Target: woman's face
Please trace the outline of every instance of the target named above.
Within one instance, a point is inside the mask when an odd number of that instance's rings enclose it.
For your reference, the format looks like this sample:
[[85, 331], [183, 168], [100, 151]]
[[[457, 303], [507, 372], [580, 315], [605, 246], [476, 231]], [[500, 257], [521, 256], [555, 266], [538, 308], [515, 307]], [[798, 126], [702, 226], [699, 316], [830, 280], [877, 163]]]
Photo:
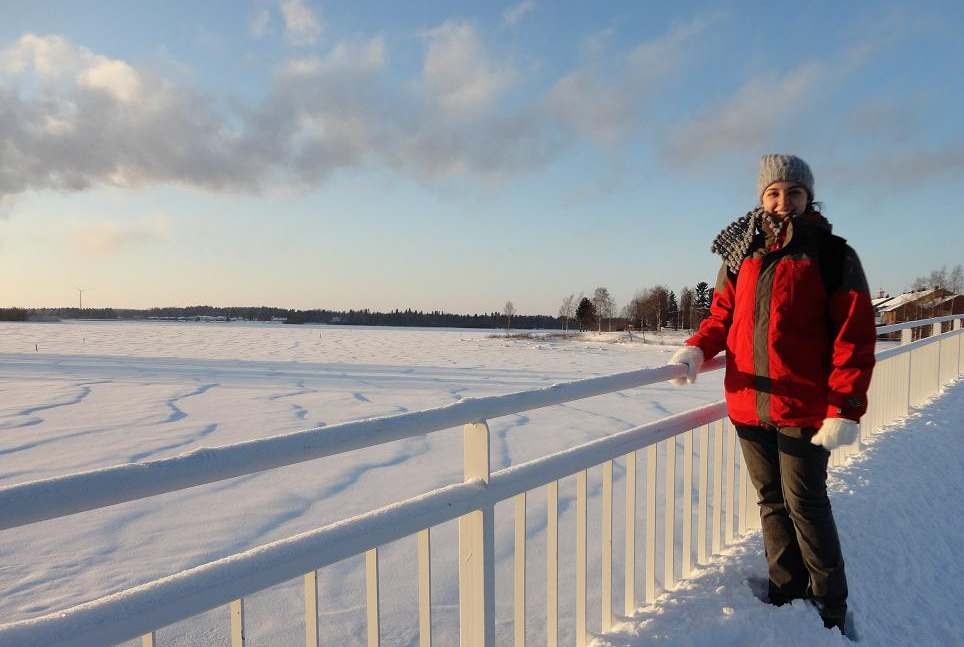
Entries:
[[799, 215], [804, 213], [809, 201], [808, 192], [800, 185], [793, 183], [780, 181], [771, 184], [764, 190], [761, 200], [763, 209], [768, 212], [783, 216]]

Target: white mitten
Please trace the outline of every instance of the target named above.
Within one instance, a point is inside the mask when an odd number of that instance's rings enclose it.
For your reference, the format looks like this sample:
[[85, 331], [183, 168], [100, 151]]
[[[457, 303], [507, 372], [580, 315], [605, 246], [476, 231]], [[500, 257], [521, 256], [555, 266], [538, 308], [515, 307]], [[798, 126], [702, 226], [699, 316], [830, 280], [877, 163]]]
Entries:
[[699, 347], [690, 345], [685, 345], [674, 353], [667, 364], [682, 364], [687, 366], [687, 373], [685, 377], [672, 378], [670, 381], [675, 385], [680, 386], [686, 383], [692, 384], [696, 381], [699, 370], [704, 360], [703, 352]]
[[811, 438], [811, 442], [816, 445], [821, 445], [827, 449], [832, 450], [840, 446], [852, 444], [857, 439], [858, 431], [858, 423], [848, 419], [842, 418], [827, 418], [823, 423], [818, 432]]

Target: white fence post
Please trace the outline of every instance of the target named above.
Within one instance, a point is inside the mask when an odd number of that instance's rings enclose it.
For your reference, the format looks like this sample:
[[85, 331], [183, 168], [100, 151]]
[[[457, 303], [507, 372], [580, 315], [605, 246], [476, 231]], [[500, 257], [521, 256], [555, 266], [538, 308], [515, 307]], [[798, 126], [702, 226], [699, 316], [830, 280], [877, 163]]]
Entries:
[[722, 494], [723, 476], [723, 449], [724, 421], [720, 420], [714, 425], [715, 431], [714, 441], [713, 472], [712, 516], [711, 525], [711, 553], [715, 555], [719, 553], [721, 549], [721, 511], [724, 499]]
[[230, 607], [231, 631], [231, 641], [232, 647], [245, 647], [244, 616], [244, 600], [242, 598], [231, 602]]
[[[957, 374], [961, 375], [961, 355], [964, 354], [964, 334], [957, 335]], [[954, 319], [954, 330], [961, 330], [961, 319]]]
[[734, 471], [736, 466], [735, 457], [735, 428], [730, 424], [724, 424], [726, 431], [725, 441], [726, 445], [726, 457], [723, 463], [725, 471], [725, 483], [723, 491], [725, 495], [725, 505], [722, 506], [725, 513], [724, 532], [724, 544], [728, 545], [734, 542], [734, 499], [735, 495], [734, 484]]
[[304, 576], [305, 618], [305, 625], [306, 647], [320, 647], [318, 619], [317, 571], [313, 570]]
[[379, 611], [380, 601], [378, 548], [372, 548], [365, 552], [366, 607], [367, 629], [367, 647], [380, 647], [380, 624]]
[[676, 473], [676, 435], [662, 442], [665, 442], [666, 459], [664, 467], [665, 481], [665, 501], [663, 513], [664, 533], [663, 553], [664, 558], [663, 590], [668, 591], [675, 587], [675, 575], [674, 571], [675, 555], [675, 515]]
[[694, 428], [684, 433], [683, 452], [683, 486], [682, 529], [681, 578], [686, 579], [691, 572], [692, 534], [692, 473], [693, 451], [693, 435], [697, 432]]
[[[942, 385], [941, 374], [941, 367], [943, 351], [943, 340], [937, 342], [936, 359], [937, 388], [935, 392], [939, 391]], [[932, 325], [932, 336], [940, 336], [942, 333], [942, 323], [936, 323]]]
[[418, 546], [417, 550], [418, 566], [419, 637], [419, 647], [431, 647], [431, 545], [431, 528], [426, 528], [418, 533]]
[[655, 600], [655, 569], [656, 509], [657, 444], [652, 444], [647, 447], [646, 460], [646, 527], [645, 576], [645, 589], [644, 598], [647, 603]]
[[[459, 517], [459, 594], [460, 646], [465, 647], [495, 647], [494, 591], [494, 507], [489, 505]], [[487, 484], [490, 478], [490, 441], [488, 424], [484, 421], [464, 425], [464, 481], [481, 480]]]
[[556, 647], [558, 643], [558, 481], [553, 481], [546, 485], [547, 493], [546, 561], [547, 569], [546, 581], [547, 585], [546, 596], [546, 609], [547, 613], [546, 626], [546, 635], [547, 647]]
[[587, 571], [588, 567], [587, 550], [587, 528], [588, 524], [587, 515], [588, 510], [587, 493], [587, 470], [582, 470], [576, 474], [576, 485], [577, 489], [576, 504], [576, 614], [575, 622], [576, 626], [576, 647], [584, 647], [587, 643]]
[[612, 507], [613, 485], [613, 460], [608, 460], [603, 465], [602, 488], [601, 550], [601, 631], [608, 631], [612, 625], [613, 619], [612, 594], [612, 551], [613, 511]]
[[526, 584], [526, 502], [527, 494], [523, 492], [515, 496], [514, 579], [514, 647], [525, 647]]
[[635, 578], [636, 532], [636, 478], [637, 452], [631, 452], [625, 456], [626, 474], [625, 528], [625, 540], [624, 549], [625, 553], [624, 596], [624, 615], [628, 617], [632, 615], [636, 609]]
[[699, 459], [698, 478], [697, 545], [697, 560], [700, 565], [707, 563], [707, 539], [706, 535], [707, 499], [707, 482], [709, 458], [708, 454], [710, 426], [706, 424], [699, 432]]

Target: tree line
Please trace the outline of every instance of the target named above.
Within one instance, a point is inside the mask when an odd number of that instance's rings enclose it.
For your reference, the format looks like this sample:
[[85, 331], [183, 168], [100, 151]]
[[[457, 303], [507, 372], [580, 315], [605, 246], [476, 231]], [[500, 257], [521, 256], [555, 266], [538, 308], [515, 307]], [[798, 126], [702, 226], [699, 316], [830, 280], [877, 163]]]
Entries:
[[920, 276], [916, 278], [911, 287], [911, 291], [916, 291], [933, 288], [943, 288], [953, 293], [960, 294], [964, 291], [964, 268], [961, 264], [957, 264], [948, 272], [946, 265], [941, 267], [940, 269], [932, 270], [929, 275]]
[[[0, 321], [26, 321], [34, 319], [76, 319], [137, 320], [152, 319], [169, 320], [184, 319], [188, 320], [209, 317], [250, 321], [281, 321], [291, 324], [308, 324], [315, 323], [337, 325], [496, 328], [506, 325], [503, 314], [495, 311], [482, 314], [466, 314], [448, 313], [441, 310], [425, 311], [410, 309], [379, 312], [366, 309], [345, 311], [325, 309], [302, 310], [268, 307], [221, 307], [201, 305], [185, 307], [158, 307], [147, 309], [81, 308], [0, 308]], [[513, 308], [512, 325], [525, 328], [559, 329], [562, 325], [558, 318], [547, 315], [516, 315]]]
[[628, 327], [638, 330], [659, 330], [664, 328], [683, 329], [695, 329], [708, 314], [714, 290], [705, 282], [698, 282], [694, 288], [683, 287], [679, 294], [663, 285], [640, 290], [618, 311], [615, 299], [607, 287], [597, 287], [591, 296], [570, 294], [563, 299], [558, 314], [564, 330], [576, 325], [580, 331], [591, 330], [602, 331], [622, 330]]

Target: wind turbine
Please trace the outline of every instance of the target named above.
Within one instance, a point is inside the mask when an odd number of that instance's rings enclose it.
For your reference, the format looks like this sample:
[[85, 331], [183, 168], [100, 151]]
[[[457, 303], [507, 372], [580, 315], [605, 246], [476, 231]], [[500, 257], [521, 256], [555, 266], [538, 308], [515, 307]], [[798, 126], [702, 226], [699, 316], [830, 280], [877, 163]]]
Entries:
[[79, 308], [82, 312], [83, 306], [83, 300], [82, 302], [83, 292], [87, 289], [78, 288], [74, 288], [78, 291], [79, 299]]

